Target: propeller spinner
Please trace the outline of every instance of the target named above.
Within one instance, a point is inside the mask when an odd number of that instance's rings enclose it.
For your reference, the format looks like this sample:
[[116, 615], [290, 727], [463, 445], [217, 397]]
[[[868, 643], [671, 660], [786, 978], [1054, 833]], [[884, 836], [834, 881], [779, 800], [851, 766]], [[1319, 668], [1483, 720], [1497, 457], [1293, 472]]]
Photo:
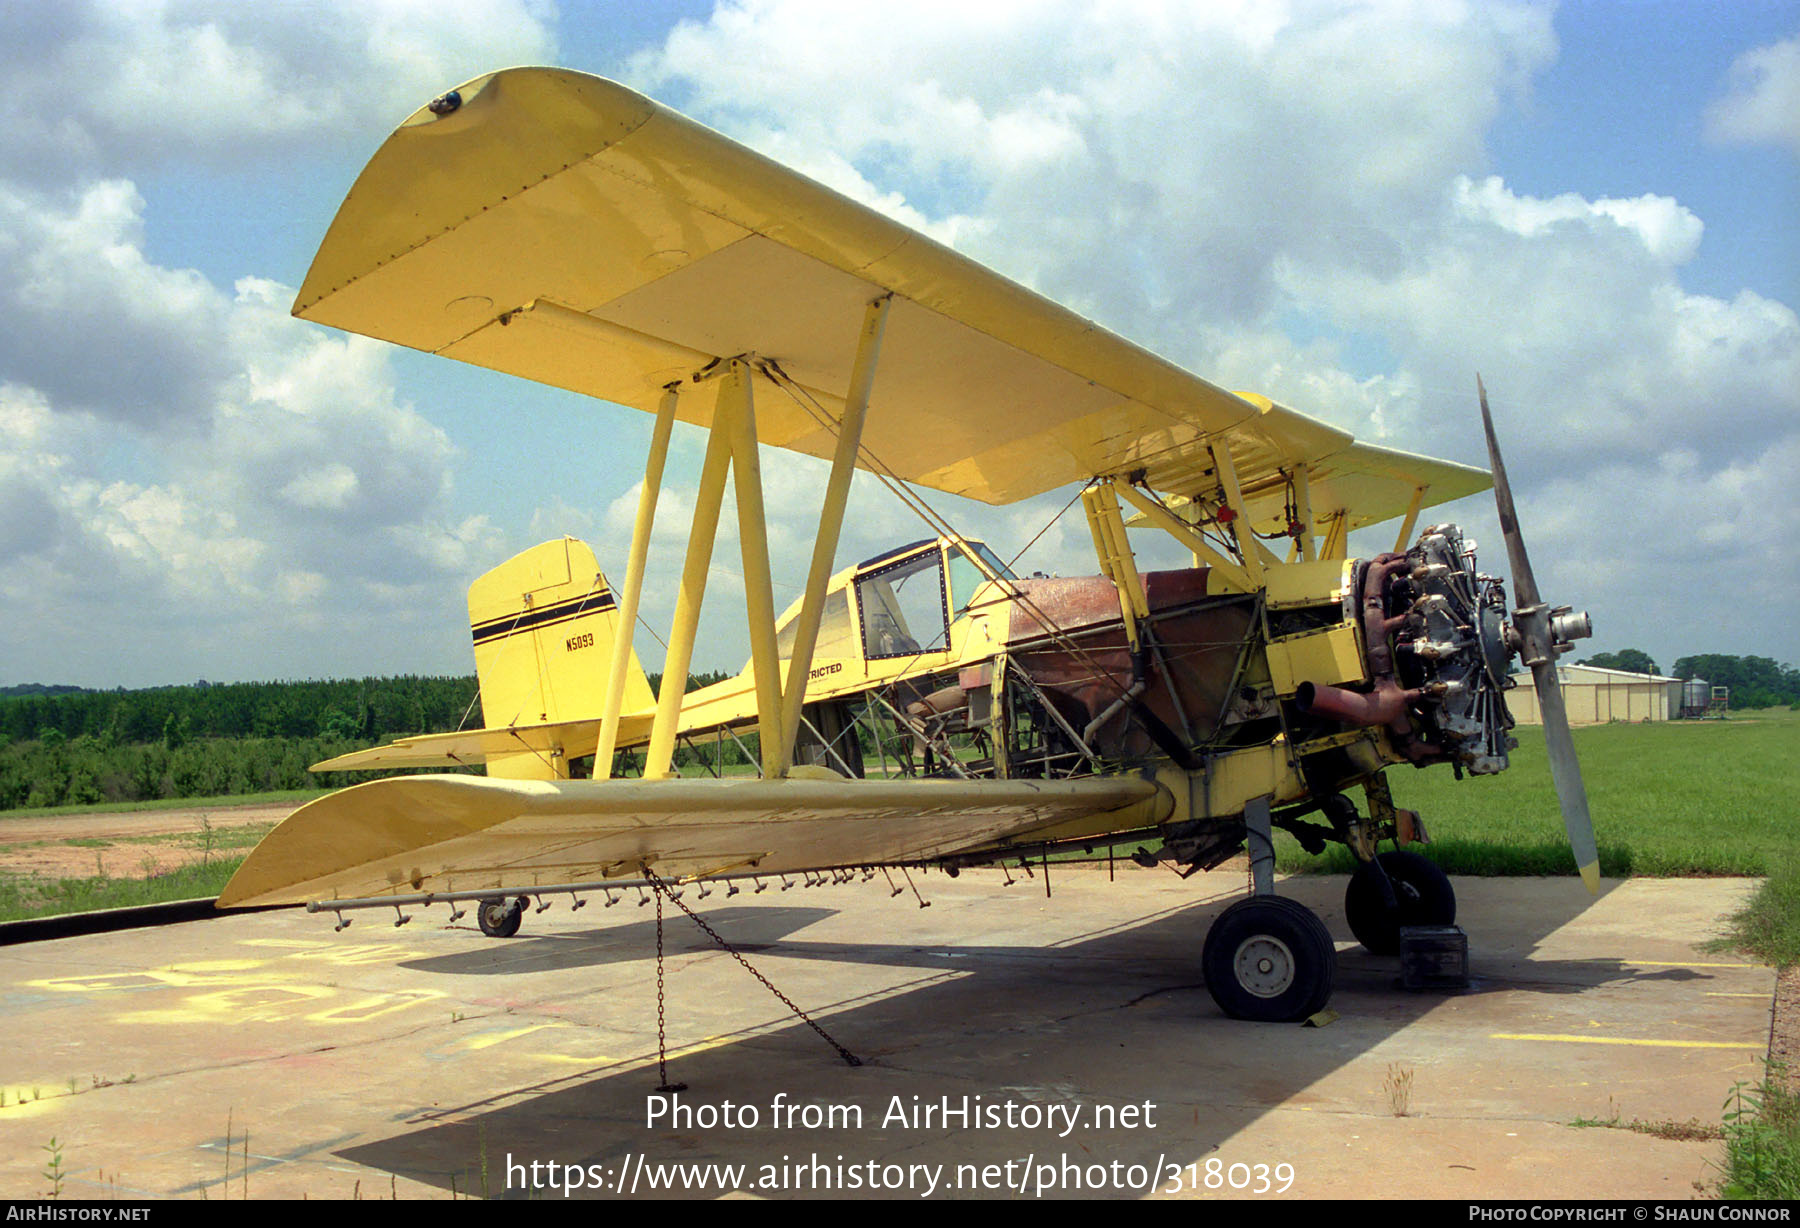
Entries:
[[1573, 640], [1592, 635], [1591, 621], [1585, 612], [1574, 612], [1568, 607], [1548, 608], [1541, 600], [1530, 565], [1482, 381], [1477, 375], [1477, 387], [1491, 465], [1497, 508], [1511, 568], [1516, 606], [1506, 642], [1532, 672], [1554, 782], [1571, 848], [1584, 883], [1593, 894], [1598, 894], [1598, 857], [1590, 812], [1556, 670], [1556, 657], [1571, 646]]

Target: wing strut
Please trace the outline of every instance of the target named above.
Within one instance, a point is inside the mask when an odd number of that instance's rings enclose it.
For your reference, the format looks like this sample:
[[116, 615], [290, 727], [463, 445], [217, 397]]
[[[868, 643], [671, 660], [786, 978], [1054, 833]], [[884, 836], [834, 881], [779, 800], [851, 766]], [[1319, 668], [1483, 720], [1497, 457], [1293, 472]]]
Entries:
[[667, 385], [658, 410], [637, 511], [624, 586], [622, 591], [601, 728], [593, 771], [596, 778], [610, 778], [617, 742], [621, 710], [628, 673], [632, 639], [639, 610], [645, 566], [678, 397], [678, 384]]
[[866, 309], [843, 415], [838, 425], [838, 440], [821, 514], [809, 573], [791, 652], [782, 708], [782, 735], [771, 775], [786, 776], [795, 746], [828, 583], [839, 540], [892, 295], [888, 293], [870, 302]]
[[1228, 447], [1223, 445], [1211, 445], [1210, 449], [1226, 505], [1235, 514], [1228, 529], [1234, 536], [1243, 560], [1243, 566], [1253, 586], [1261, 587], [1264, 577], [1264, 557], [1258, 550], [1260, 545], [1250, 527], [1245, 513], [1245, 504], [1235, 466]]
[[645, 779], [669, 778], [675, 740], [731, 458], [731, 428], [725, 418], [734, 413], [747, 388], [742, 359], [733, 359], [720, 387], [700, 480], [652, 732], [643, 773]]
[[1349, 516], [1348, 510], [1341, 507], [1327, 514], [1326, 519], [1330, 522], [1320, 554], [1321, 559], [1342, 559], [1346, 557]]
[[1405, 551], [1408, 547], [1428, 490], [1428, 484], [1422, 484], [1416, 487], [1397, 537], [1394, 549], [1396, 553]]
[[1103, 480], [1081, 492], [1098, 561], [1104, 575], [1113, 582], [1118, 594], [1128, 642], [1132, 651], [1136, 652], [1139, 645], [1138, 621], [1148, 617], [1149, 609], [1142, 582], [1127, 536], [1113, 480]]
[[[700, 614], [728, 478], [734, 479], [764, 778], [786, 777], [790, 766], [827, 587], [845, 513], [891, 296], [884, 294], [867, 304], [817, 537], [784, 692], [774, 606], [754, 400], [755, 355], [742, 355], [709, 365], [695, 380], [716, 372], [719, 383], [669, 641], [662, 683], [644, 765], [644, 779], [669, 778]], [[637, 512], [596, 759], [596, 773], [609, 774], [620, 726], [625, 676], [618, 663], [625, 661], [640, 601], [647, 554], [677, 402], [677, 385], [669, 384], [663, 390]]]
[[1295, 542], [1297, 559], [1303, 562], [1312, 562], [1316, 555], [1316, 527], [1312, 504], [1310, 467], [1304, 463], [1297, 464], [1292, 477], [1296, 518], [1300, 526], [1300, 532]]
[[753, 388], [754, 372], [746, 361], [734, 359], [719, 392], [722, 412], [729, 399], [731, 411], [723, 424], [715, 414], [715, 432], [723, 425], [730, 435], [747, 616], [757, 699], [762, 774], [770, 780], [784, 774], [777, 767], [782, 739], [782, 684], [775, 623], [771, 570], [760, 469]]
[[1213, 548], [1197, 527], [1182, 520], [1161, 503], [1137, 490], [1129, 483], [1119, 482], [1114, 484], [1115, 491], [1134, 507], [1149, 522], [1162, 528], [1193, 553], [1196, 568], [1204, 565], [1210, 567], [1221, 588], [1237, 592], [1251, 592], [1256, 588], [1247, 571], [1236, 562]]

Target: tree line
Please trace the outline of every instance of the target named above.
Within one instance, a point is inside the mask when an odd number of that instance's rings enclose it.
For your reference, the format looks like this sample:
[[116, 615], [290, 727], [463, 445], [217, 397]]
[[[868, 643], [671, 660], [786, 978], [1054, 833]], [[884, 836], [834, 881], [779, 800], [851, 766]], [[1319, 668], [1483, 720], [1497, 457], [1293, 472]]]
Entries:
[[[342, 787], [393, 772], [307, 772], [309, 764], [408, 735], [445, 732], [482, 725], [475, 678], [471, 677], [402, 677], [190, 685], [133, 690], [99, 691], [33, 684], [9, 687], [0, 696], [0, 810]], [[689, 690], [719, 681], [728, 675], [702, 672], [689, 677]], [[661, 677], [650, 675], [653, 692]]]
[[[457, 729], [476, 694], [476, 679], [472, 677], [401, 677], [213, 684], [205, 682], [147, 689], [15, 695], [0, 701], [0, 744], [38, 738], [52, 729], [70, 740], [84, 735], [122, 745], [164, 741], [175, 747], [191, 739], [232, 738], [336, 739], [375, 742], [399, 735]], [[470, 715], [478, 723], [479, 709]]]
[[[1670, 675], [1684, 681], [1701, 679], [1714, 686], [1730, 687], [1730, 706], [1734, 709], [1750, 709], [1800, 705], [1800, 671], [1766, 657], [1722, 654], [1697, 654], [1678, 658]], [[1662, 675], [1655, 661], [1642, 650], [1632, 648], [1613, 653], [1601, 653], [1580, 659], [1577, 663], [1631, 672]]]

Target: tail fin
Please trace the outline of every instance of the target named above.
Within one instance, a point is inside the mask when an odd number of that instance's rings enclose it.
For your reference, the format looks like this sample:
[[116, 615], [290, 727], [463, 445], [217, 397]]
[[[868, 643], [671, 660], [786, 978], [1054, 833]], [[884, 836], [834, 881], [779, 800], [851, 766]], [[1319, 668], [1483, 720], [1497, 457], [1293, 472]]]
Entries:
[[[615, 599], [587, 543], [568, 537], [534, 546], [479, 577], [470, 587], [468, 602], [484, 722], [490, 728], [601, 718], [618, 618]], [[554, 779], [568, 776], [568, 761], [529, 753], [487, 757], [488, 775], [516, 779]], [[631, 651], [624, 702], [625, 712], [649, 706], [655, 700], [635, 654]]]

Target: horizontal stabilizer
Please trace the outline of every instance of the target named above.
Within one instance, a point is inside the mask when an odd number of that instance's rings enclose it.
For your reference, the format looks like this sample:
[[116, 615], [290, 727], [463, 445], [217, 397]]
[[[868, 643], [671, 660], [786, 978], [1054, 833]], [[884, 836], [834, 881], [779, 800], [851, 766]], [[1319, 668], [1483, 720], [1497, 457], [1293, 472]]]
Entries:
[[[558, 723], [471, 730], [396, 739], [388, 744], [342, 755], [310, 766], [314, 772], [460, 766], [486, 762], [491, 757], [527, 755], [542, 757], [547, 768], [558, 758], [565, 761], [595, 753], [600, 722], [591, 719]], [[629, 745], [647, 738], [652, 718], [647, 714], [622, 718], [620, 745]]]

